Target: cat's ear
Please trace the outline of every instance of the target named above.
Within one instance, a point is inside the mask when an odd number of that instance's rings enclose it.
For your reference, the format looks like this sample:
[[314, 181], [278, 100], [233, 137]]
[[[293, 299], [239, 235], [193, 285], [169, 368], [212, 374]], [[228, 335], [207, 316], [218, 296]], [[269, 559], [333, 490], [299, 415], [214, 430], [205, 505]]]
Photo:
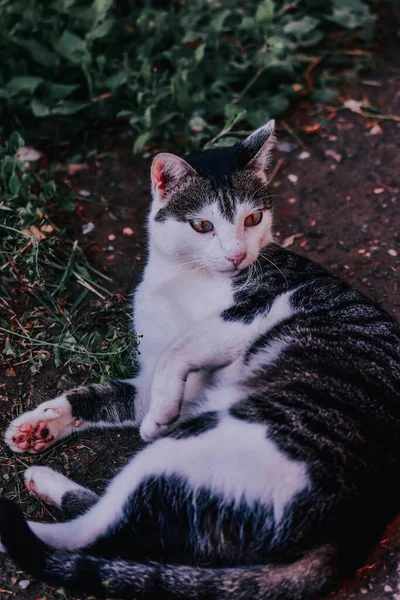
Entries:
[[159, 153], [154, 159], [151, 168], [151, 175], [152, 189], [154, 197], [161, 201], [168, 201], [174, 191], [179, 185], [183, 183], [186, 178], [197, 175], [196, 171], [183, 159], [171, 153]]
[[252, 169], [264, 173], [269, 165], [272, 150], [275, 144], [275, 120], [271, 120], [255, 131], [248, 137], [240, 143], [240, 150], [239, 148], [241, 168]]

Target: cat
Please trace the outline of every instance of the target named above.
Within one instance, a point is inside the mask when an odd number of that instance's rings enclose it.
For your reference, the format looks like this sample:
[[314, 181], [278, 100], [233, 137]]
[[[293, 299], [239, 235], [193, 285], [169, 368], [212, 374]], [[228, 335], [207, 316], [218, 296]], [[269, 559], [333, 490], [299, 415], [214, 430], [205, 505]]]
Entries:
[[270, 154], [275, 140], [272, 120], [242, 141], [229, 148], [204, 151], [181, 158], [165, 152], [156, 156], [151, 166], [152, 202], [148, 220], [149, 258], [134, 298], [134, 327], [142, 336], [139, 373], [135, 379], [73, 389], [14, 419], [4, 437], [12, 451], [38, 453], [75, 431], [98, 427], [139, 427], [145, 444], [110, 483], [101, 497], [47, 467], [30, 467], [25, 474], [25, 485], [39, 497], [62, 508], [71, 520], [52, 524], [26, 522], [18, 506], [4, 499], [0, 501], [0, 539], [4, 549], [25, 571], [49, 583], [102, 597], [146, 599], [308, 600], [333, 590], [359, 567], [399, 508], [400, 432], [400, 327], [379, 306], [316, 264], [274, 243], [272, 228], [272, 204], [269, 189]]

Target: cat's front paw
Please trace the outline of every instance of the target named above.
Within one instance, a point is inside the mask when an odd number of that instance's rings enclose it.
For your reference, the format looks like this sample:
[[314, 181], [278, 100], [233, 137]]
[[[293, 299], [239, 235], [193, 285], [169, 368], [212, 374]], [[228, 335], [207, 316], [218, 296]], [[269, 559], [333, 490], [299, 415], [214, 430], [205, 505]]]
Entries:
[[6, 431], [5, 436], [5, 440], [12, 451], [19, 453], [25, 452], [34, 453], [42, 452], [62, 438], [71, 434], [74, 429], [80, 426], [80, 422], [75, 420], [72, 415], [71, 406], [65, 395], [62, 395], [55, 399], [43, 403], [33, 410], [24, 413], [15, 419], [10, 425]]
[[142, 439], [146, 442], [150, 442], [159, 437], [168, 429], [169, 423], [162, 424], [156, 421], [155, 415], [151, 411], [146, 414], [143, 420], [140, 429], [140, 434]]

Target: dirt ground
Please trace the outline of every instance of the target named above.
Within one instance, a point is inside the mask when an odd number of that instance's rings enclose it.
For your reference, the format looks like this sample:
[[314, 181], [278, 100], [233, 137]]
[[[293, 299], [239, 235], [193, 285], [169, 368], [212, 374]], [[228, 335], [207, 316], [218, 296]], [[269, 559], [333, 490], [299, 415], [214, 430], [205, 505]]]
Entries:
[[[397, 34], [400, 23], [393, 14], [380, 31], [378, 39], [383, 43], [383, 61], [355, 87], [345, 89], [338, 100], [329, 104], [310, 105], [307, 101], [280, 120], [276, 167], [272, 192], [275, 196], [277, 238], [293, 249], [319, 262], [383, 304], [400, 322], [400, 226], [399, 193], [400, 183], [399, 120], [364, 117], [343, 107], [346, 100], [362, 100], [375, 106], [381, 115], [400, 115], [400, 40]], [[115, 291], [124, 294], [133, 289], [145, 257], [143, 222], [149, 200], [148, 183], [149, 161], [132, 157], [130, 143], [116, 140], [111, 131], [105, 145], [105, 153], [90, 168], [69, 178], [78, 196], [81, 189], [90, 191], [90, 203], [83, 196], [75, 218], [67, 224], [96, 266], [113, 278]], [[8, 494], [14, 488], [24, 509], [33, 519], [50, 520], [60, 518], [57, 512], [29, 497], [22, 485], [22, 472], [31, 464], [50, 465], [98, 491], [134, 451], [138, 440], [135, 432], [97, 434], [92, 432], [66, 442], [59, 448], [37, 457], [14, 456], [0, 443], [0, 494]], [[15, 366], [16, 377], [5, 377], [9, 361], [5, 359], [0, 369], [0, 404], [0, 432], [5, 428], [15, 407], [21, 405], [25, 408], [55, 396], [60, 390], [81, 383], [82, 376], [71, 371], [47, 366], [34, 376], [24, 365]], [[334, 600], [400, 598], [400, 518], [390, 528], [366, 567], [338, 593], [330, 597]], [[85, 597], [54, 589], [32, 580], [2, 557], [0, 561], [0, 599], [37, 600], [80, 600]], [[82, 234], [82, 224], [93, 222], [96, 226], [90, 234]], [[322, 116], [330, 126], [312, 133]], [[108, 207], [96, 202], [101, 196], [108, 197]], [[131, 227], [133, 235], [122, 235], [123, 227]], [[109, 235], [117, 236], [111, 243]]]

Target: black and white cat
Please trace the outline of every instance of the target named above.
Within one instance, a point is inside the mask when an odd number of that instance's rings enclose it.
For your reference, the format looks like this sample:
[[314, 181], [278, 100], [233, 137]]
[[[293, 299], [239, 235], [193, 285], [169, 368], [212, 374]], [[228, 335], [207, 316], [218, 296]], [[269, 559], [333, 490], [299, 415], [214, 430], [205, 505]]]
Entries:
[[29, 467], [24, 482], [32, 492], [64, 509], [73, 520], [54, 524], [26, 522], [19, 508], [3, 499], [0, 503], [0, 537], [4, 548], [22, 568], [45, 581], [101, 596], [128, 599], [267, 600], [312, 599], [333, 588], [362, 562], [400, 506], [400, 328], [380, 307], [312, 262], [273, 243], [271, 203], [268, 188], [268, 158], [273, 142], [273, 121], [240, 143], [225, 150], [212, 150], [179, 158], [169, 153], [156, 156], [151, 169], [153, 201], [149, 217], [149, 259], [135, 297], [135, 330], [142, 335], [139, 376], [133, 380], [77, 388], [18, 417], [6, 431], [6, 441], [14, 452], [40, 452], [58, 440], [84, 428], [140, 427], [142, 438], [148, 442], [110, 483], [101, 497], [46, 467]]

